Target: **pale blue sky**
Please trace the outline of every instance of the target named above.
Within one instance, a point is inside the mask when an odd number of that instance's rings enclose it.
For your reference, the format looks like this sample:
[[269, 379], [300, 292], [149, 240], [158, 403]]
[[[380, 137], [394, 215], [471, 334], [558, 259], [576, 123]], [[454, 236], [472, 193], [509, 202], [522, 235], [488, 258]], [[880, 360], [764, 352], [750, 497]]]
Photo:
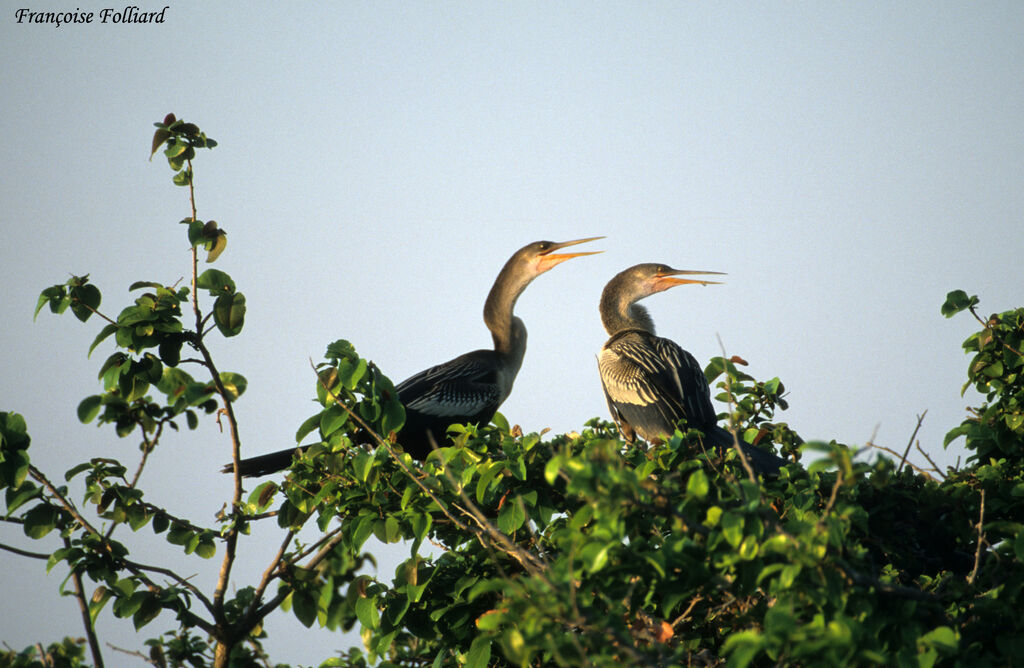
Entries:
[[[782, 377], [792, 409], [779, 415], [806, 438], [881, 443], [902, 450], [922, 410], [930, 411], [918, 438], [942, 462], [956, 461], [940, 444], [976, 397], [959, 395], [967, 360], [958, 347], [975, 326], [969, 318], [943, 319], [938, 308], [951, 288], [980, 294], [984, 313], [1021, 305], [1022, 150], [1024, 146], [1024, 6], [1019, 3], [339, 3], [172, 3], [163, 25], [17, 25], [10, 5], [0, 16], [0, 123], [3, 329], [0, 409], [24, 413], [33, 437], [33, 460], [58, 477], [68, 463], [106, 454], [131, 459], [136, 447], [74, 419], [77, 402], [100, 388], [94, 374], [110, 347], [84, 358], [99, 325], [32, 313], [40, 289], [87, 271], [104, 293], [103, 310], [114, 314], [130, 301], [126, 288], [136, 278], [173, 283], [187, 272], [187, 246], [179, 220], [188, 214], [185, 190], [173, 187], [165, 162], [146, 162], [153, 122], [171, 111], [204, 128], [221, 145], [196, 161], [199, 216], [216, 219], [230, 236], [219, 263], [247, 296], [249, 311], [243, 336], [213, 344], [220, 368], [246, 374], [250, 388], [238, 405], [244, 448], [252, 454], [287, 446], [296, 428], [313, 411], [310, 363], [335, 338], [347, 338], [395, 380], [491, 341], [481, 321], [482, 303], [497, 271], [511, 253], [529, 241], [603, 235], [604, 254], [564, 264], [530, 286], [516, 310], [530, 330], [530, 348], [514, 392], [501, 411], [528, 430], [569, 430], [606, 413], [594, 358], [605, 337], [596, 312], [602, 285], [621, 269], [644, 260], [729, 273], [724, 286], [676, 289], [647, 301], [658, 328], [704, 361], [726, 349], [747, 359], [755, 377]], [[217, 470], [228, 454], [226, 439], [210, 427], [169, 441], [153, 456], [146, 477], [152, 500], [207, 523], [231, 490]], [[15, 647], [81, 633], [72, 602], [55, 595], [62, 573], [44, 577], [41, 565], [4, 555], [0, 588], [24, 592], [0, 602], [0, 639]], [[353, 639], [303, 627], [283, 615], [268, 625], [272, 658], [312, 664]], [[144, 561], [180, 563], [211, 583], [216, 564], [189, 560], [142, 530]], [[172, 623], [161, 617], [140, 636], [106, 613], [100, 635], [131, 649]], [[251, 579], [277, 548], [273, 530], [256, 536], [257, 554], [238, 574]], [[0, 526], [0, 541], [36, 549], [16, 528]]]

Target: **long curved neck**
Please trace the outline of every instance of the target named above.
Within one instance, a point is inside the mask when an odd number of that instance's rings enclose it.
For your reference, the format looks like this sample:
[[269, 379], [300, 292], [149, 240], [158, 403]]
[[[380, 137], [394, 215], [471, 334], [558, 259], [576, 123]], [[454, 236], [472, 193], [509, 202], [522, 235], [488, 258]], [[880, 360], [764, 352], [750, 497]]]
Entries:
[[638, 298], [629, 291], [626, 286], [614, 281], [607, 285], [602, 294], [600, 305], [600, 312], [602, 323], [608, 334], [613, 335], [618, 332], [627, 329], [640, 329], [655, 334], [655, 327], [653, 321], [646, 308], [636, 303]]
[[522, 321], [513, 314], [516, 301], [534, 277], [523, 269], [513, 258], [507, 262], [495, 281], [485, 302], [484, 311], [484, 322], [492, 334], [495, 351], [503, 355], [510, 355], [518, 358], [520, 365], [526, 348], [526, 328]]
[[514, 381], [522, 365], [527, 345], [527, 333], [525, 325], [522, 320], [513, 314], [515, 303], [519, 296], [532, 279], [517, 271], [515, 266], [510, 261], [498, 276], [486, 300], [484, 310], [484, 322], [491, 332], [495, 350], [500, 365], [498, 369], [498, 384], [503, 396], [502, 401], [510, 393]]

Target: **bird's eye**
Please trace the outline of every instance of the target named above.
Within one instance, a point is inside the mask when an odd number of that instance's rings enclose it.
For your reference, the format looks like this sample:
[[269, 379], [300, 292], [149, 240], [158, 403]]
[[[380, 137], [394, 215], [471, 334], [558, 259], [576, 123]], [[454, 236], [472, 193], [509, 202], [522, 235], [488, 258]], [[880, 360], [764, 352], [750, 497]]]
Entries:
[[540, 242], [539, 245], [539, 249], [543, 251], [548, 250], [550, 246], [550, 242]]

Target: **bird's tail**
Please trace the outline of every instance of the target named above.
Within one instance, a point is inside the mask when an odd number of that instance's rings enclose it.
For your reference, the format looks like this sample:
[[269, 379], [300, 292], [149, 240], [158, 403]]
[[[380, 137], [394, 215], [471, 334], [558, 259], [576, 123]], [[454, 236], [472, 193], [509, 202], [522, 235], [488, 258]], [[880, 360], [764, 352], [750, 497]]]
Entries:
[[[787, 461], [770, 452], [761, 449], [746, 443], [742, 440], [738, 440], [741, 450], [757, 474], [772, 477], [778, 476], [780, 469], [787, 464]], [[714, 444], [721, 448], [731, 447], [734, 442], [733, 435], [722, 427], [716, 425], [710, 431], [708, 435]]]
[[[240, 460], [239, 465], [239, 471], [242, 477], [260, 477], [290, 468], [295, 455], [305, 451], [306, 447], [293, 447], [286, 449]], [[232, 473], [234, 469], [233, 463], [228, 463], [222, 469], [222, 473]]]

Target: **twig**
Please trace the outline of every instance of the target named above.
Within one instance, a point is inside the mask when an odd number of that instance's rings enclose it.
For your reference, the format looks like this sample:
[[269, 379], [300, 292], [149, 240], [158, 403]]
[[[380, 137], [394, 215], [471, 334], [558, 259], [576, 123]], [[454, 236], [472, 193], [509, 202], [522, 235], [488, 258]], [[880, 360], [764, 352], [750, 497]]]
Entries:
[[[85, 597], [84, 588], [80, 572], [72, 567], [71, 576], [74, 586], [74, 592], [79, 608], [95, 668], [105, 668], [91, 613], [88, 602]], [[65, 548], [70, 549], [71, 545], [70, 539], [64, 537]]]
[[48, 561], [51, 555], [47, 554], [32, 552], [4, 544], [0, 543], [0, 549], [21, 556]]
[[[145, 429], [142, 429], [143, 440], [142, 447], [143, 453], [138, 466], [132, 480], [127, 486], [131, 489], [135, 489], [142, 472], [148, 459], [149, 454], [154, 450], [161, 436], [165, 421], [161, 420], [158, 424], [156, 432], [151, 440], [147, 435]], [[109, 540], [119, 523], [113, 521], [105, 534], [105, 538]]]
[[[929, 470], [916, 465], [912, 462], [908, 460], [906, 463], [911, 469], [931, 480], [934, 479], [933, 478]], [[878, 449], [897, 457], [901, 455], [894, 450], [885, 446], [880, 445], [871, 441], [868, 441], [865, 446]]]
[[934, 472], [940, 476], [945, 480], [946, 477], [941, 471], [934, 461], [930, 457], [927, 452], [922, 449], [918, 443], [916, 447], [919, 452], [923, 455], [933, 468]]
[[[282, 587], [272, 599], [263, 605], [256, 608], [252, 608], [247, 614], [246, 621], [246, 625], [261, 620], [280, 605], [285, 598], [291, 593], [289, 587]], [[338, 529], [331, 540], [324, 544], [314, 557], [302, 566], [307, 569], [313, 569], [328, 556], [333, 549], [344, 539], [344, 534]]]
[[927, 413], [927, 408], [923, 413], [917, 416], [917, 424], [908, 442], [897, 469], [896, 474], [899, 475], [902, 470], [915, 439], [922, 425], [923, 420]]
[[102, 538], [103, 534], [94, 527], [79, 513], [77, 509], [65, 496], [61, 494], [45, 475], [34, 466], [30, 464], [29, 469], [29, 473], [33, 478], [39, 482], [59, 501], [61, 505], [85, 530], [94, 535]]
[[277, 570], [289, 545], [295, 534], [294, 530], [289, 529], [277, 553], [266, 570], [264, 572], [260, 582], [255, 591], [253, 599], [254, 602], [261, 600], [264, 593], [272, 578], [273, 573]]
[[151, 665], [158, 665], [151, 658], [140, 652], [135, 650], [130, 650], [119, 647], [107, 641], [107, 646], [114, 650], [114, 651], [139, 658]]
[[[214, 614], [219, 617], [223, 610], [224, 599], [235, 559], [238, 535], [237, 521], [241, 518], [242, 480], [239, 468], [241, 444], [237, 420], [233, 410], [233, 404], [209, 352], [202, 340], [202, 333], [198, 331], [192, 343], [202, 356], [204, 365], [209, 371], [217, 393], [221, 398], [228, 421], [232, 453], [234, 487], [231, 505], [231, 513], [235, 520], [227, 532], [225, 538], [225, 552], [214, 593]], [[197, 307], [197, 322], [199, 317]]]
[[[726, 391], [729, 398], [729, 413], [730, 427], [727, 431], [733, 436], [733, 448], [738, 453], [741, 463], [748, 475], [749, 480], [756, 485], [758, 481], [755, 473], [745, 454], [739, 444], [738, 432], [733, 415], [734, 409], [733, 395], [731, 389], [731, 378], [726, 367], [725, 372]], [[719, 344], [723, 359], [726, 359], [727, 353], [720, 335], [716, 332], [716, 337]]]
[[979, 518], [977, 525], [977, 532], [978, 536], [973, 569], [967, 580], [968, 584], [973, 584], [979, 570], [982, 551], [983, 547], [986, 543], [983, 532], [983, 524], [985, 509], [985, 490], [981, 489], [981, 496]]
[[53, 662], [51, 658], [47, 652], [46, 652], [41, 643], [37, 642], [35, 645], [35, 647], [40, 654], [40, 661], [45, 668], [53, 668]]
[[696, 606], [704, 598], [700, 595], [696, 595], [691, 601], [686, 610], [675, 619], [671, 624], [674, 629], [678, 627], [683, 621], [685, 621]]

